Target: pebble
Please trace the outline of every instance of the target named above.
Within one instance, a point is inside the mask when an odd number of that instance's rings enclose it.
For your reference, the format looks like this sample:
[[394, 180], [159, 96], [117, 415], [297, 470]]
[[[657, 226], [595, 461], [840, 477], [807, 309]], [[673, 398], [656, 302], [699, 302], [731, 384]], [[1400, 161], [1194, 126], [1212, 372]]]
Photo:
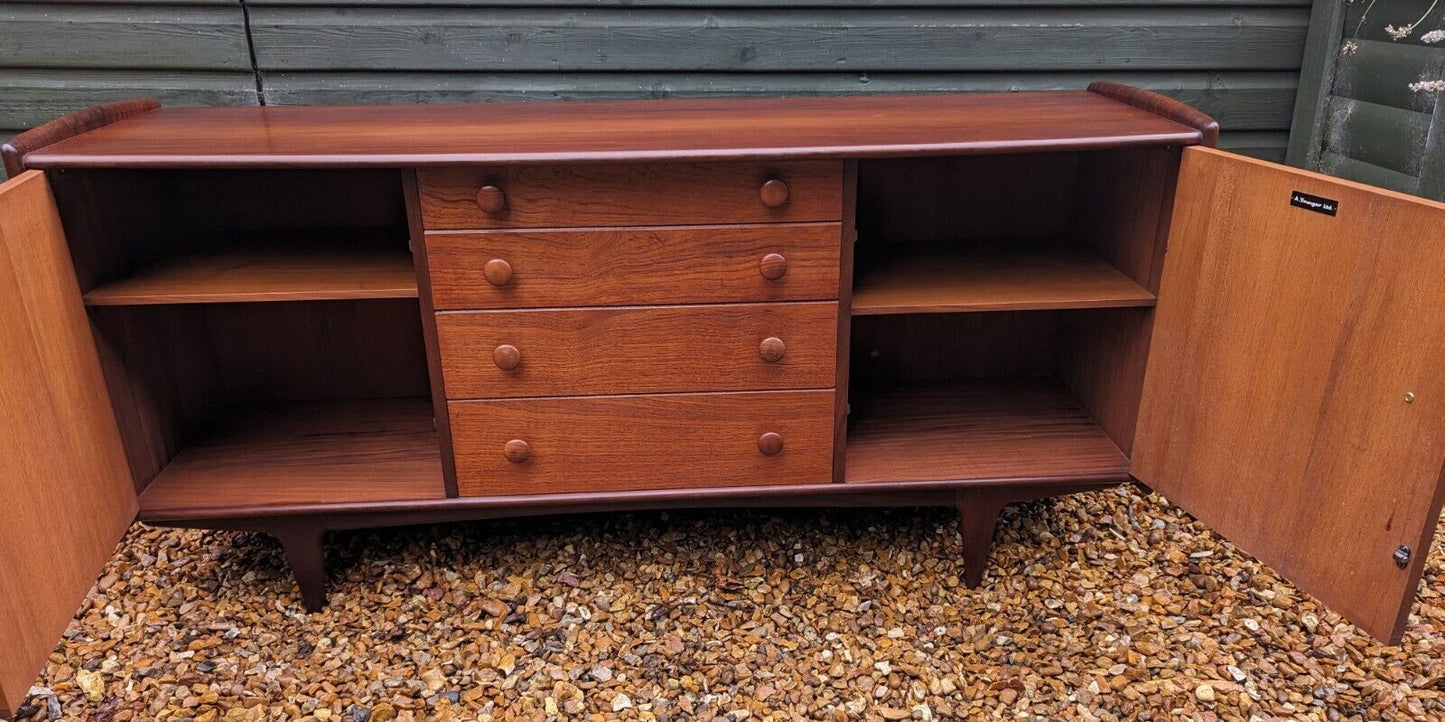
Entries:
[[264, 535], [132, 527], [21, 707], [31, 718], [113, 722], [470, 722], [474, 720], [712, 720], [1037, 719], [1326, 720], [1445, 719], [1445, 553], [1445, 537], [1431, 545], [1416, 610], [1396, 648], [1370, 638], [1161, 498], [1123, 487], [1055, 500], [1010, 505], [999, 523], [985, 585], [967, 589], [956, 520], [947, 509], [622, 513], [338, 533], [328, 549], [329, 606], [318, 614], [303, 614], [277, 545]]

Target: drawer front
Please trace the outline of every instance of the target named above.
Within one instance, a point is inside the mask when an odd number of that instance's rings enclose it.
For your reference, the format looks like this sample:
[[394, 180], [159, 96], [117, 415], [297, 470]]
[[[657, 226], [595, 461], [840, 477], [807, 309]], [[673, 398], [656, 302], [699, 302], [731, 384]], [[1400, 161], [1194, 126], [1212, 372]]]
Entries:
[[427, 233], [425, 239], [433, 305], [437, 309], [467, 309], [813, 300], [838, 299], [841, 226], [837, 223], [655, 227], [538, 231], [516, 230]]
[[704, 163], [466, 167], [420, 169], [418, 177], [423, 225], [430, 229], [465, 229], [749, 223], [791, 221], [839, 221], [842, 216], [842, 161], [802, 161], [785, 163]]
[[447, 312], [436, 315], [444, 384], [448, 398], [502, 398], [577, 395], [813, 388], [829, 388], [835, 384], [837, 304], [833, 302], [608, 308], [513, 311]]
[[472, 401], [448, 403], [459, 491], [463, 496], [564, 493], [781, 484], [831, 483], [834, 399], [832, 390]]

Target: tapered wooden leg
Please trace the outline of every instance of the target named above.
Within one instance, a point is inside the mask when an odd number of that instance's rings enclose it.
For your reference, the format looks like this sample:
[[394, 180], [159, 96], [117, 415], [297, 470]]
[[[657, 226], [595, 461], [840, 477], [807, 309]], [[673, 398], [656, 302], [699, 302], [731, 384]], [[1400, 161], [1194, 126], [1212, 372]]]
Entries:
[[304, 528], [278, 530], [271, 532], [281, 543], [285, 557], [297, 582], [305, 609], [309, 612], [320, 611], [325, 605], [326, 575], [324, 565], [324, 550], [323, 541], [325, 530]]
[[988, 560], [997, 519], [1002, 509], [1011, 499], [1005, 491], [991, 489], [978, 489], [958, 491], [956, 502], [963, 545], [964, 561], [964, 580], [967, 587], [974, 588], [982, 583]]

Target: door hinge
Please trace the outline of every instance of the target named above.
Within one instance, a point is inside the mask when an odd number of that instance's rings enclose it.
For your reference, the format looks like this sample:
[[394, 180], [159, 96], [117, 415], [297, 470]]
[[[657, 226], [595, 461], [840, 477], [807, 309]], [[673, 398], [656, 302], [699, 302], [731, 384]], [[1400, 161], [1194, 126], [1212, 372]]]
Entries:
[[1401, 545], [1392, 553], [1392, 558], [1396, 566], [1401, 569], [1407, 568], [1412, 555], [1412, 551], [1410, 545]]

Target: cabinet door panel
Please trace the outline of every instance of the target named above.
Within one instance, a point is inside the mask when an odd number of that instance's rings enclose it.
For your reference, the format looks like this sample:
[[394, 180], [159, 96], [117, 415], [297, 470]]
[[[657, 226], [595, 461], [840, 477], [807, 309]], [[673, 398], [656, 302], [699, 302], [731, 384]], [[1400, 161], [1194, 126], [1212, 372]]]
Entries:
[[[1184, 150], [1133, 459], [1132, 474], [1377, 637], [1397, 641], [1403, 630], [1440, 510], [1445, 451], [1445, 263], [1445, 205], [1203, 148]], [[1409, 558], [1397, 564], [1395, 553], [1406, 546]]]
[[0, 186], [0, 368], [0, 505], [10, 516], [0, 527], [0, 718], [6, 718], [21, 701], [137, 510], [136, 495], [103, 379], [98, 356], [48, 184], [42, 174], [31, 170]]

